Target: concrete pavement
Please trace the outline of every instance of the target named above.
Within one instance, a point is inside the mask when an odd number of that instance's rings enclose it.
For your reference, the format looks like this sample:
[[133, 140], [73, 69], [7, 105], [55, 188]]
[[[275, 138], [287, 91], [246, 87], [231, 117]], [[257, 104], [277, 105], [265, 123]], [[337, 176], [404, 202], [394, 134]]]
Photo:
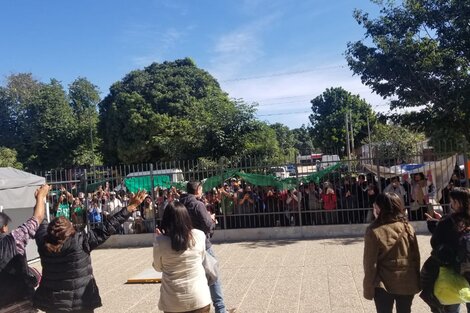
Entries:
[[[228, 308], [237, 307], [237, 312], [256, 313], [297, 313], [376, 312], [373, 303], [362, 298], [362, 281], [363, 275], [362, 262], [363, 240], [357, 237], [350, 238], [307, 240], [290, 240], [247, 242], [218, 244], [213, 246], [220, 262], [226, 304]], [[125, 285], [127, 278], [137, 274], [152, 264], [152, 248], [136, 248], [134, 249], [104, 249], [93, 251], [92, 256], [94, 271], [104, 305], [95, 312], [160, 312], [157, 307], [160, 284]], [[422, 262], [428, 257], [430, 252], [429, 236], [419, 236]], [[428, 307], [416, 296], [412, 308], [413, 313], [429, 312]]]

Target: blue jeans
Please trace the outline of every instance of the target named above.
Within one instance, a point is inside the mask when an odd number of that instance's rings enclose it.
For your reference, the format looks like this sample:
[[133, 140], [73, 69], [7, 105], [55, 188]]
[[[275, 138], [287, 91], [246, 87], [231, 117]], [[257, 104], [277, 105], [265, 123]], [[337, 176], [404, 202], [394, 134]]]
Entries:
[[[226, 313], [226, 310], [223, 298], [222, 288], [220, 278], [218, 278], [216, 282], [216, 283], [211, 286], [209, 286], [212, 300], [215, 309], [215, 313]], [[212, 248], [212, 246], [205, 251], [208, 253], [215, 258], [216, 258], [215, 254]]]

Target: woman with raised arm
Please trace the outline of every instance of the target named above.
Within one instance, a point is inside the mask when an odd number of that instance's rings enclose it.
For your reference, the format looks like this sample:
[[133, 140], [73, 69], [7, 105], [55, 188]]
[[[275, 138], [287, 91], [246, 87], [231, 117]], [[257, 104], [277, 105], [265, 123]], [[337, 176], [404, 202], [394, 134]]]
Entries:
[[90, 228], [88, 232], [82, 231], [76, 231], [71, 222], [63, 216], [54, 219], [48, 224], [43, 222], [36, 234], [36, 241], [41, 260], [42, 270], [42, 279], [34, 297], [34, 307], [47, 312], [76, 312], [87, 313], [102, 305], [99, 291], [94, 278], [91, 263], [90, 252], [108, 239], [110, 235], [114, 234], [122, 223], [126, 221], [142, 202], [146, 195], [145, 191], [141, 191], [132, 198], [128, 206], [115, 214], [105, 217], [101, 225]]
[[163, 273], [162, 278], [162, 284], [160, 291], [159, 309], [165, 312], [206, 313], [210, 312], [210, 303], [212, 302], [208, 283], [203, 265], [203, 260], [206, 253], [205, 243], [206, 239], [204, 232], [193, 228], [189, 214], [185, 206], [179, 202], [170, 202], [165, 209], [160, 229], [157, 232], [157, 236], [154, 245], [154, 252], [153, 267], [158, 271]]

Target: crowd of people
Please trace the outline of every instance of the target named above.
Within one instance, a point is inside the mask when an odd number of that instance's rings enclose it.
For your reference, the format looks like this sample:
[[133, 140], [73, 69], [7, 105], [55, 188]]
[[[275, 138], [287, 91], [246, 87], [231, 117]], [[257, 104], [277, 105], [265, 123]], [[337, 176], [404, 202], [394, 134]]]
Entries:
[[[361, 174], [341, 176], [335, 175], [325, 176], [321, 183], [307, 182], [290, 189], [281, 189], [269, 186], [257, 186], [236, 178], [228, 179], [222, 184], [203, 193], [201, 199], [210, 213], [217, 216], [218, 227], [225, 229], [263, 227], [310, 225], [370, 223], [373, 219], [373, 204], [380, 190], [397, 194], [407, 209], [408, 219], [412, 221], [427, 219], [425, 214], [434, 210], [447, 212], [450, 204], [449, 193], [455, 187], [465, 186], [465, 180], [457, 170], [438, 197], [430, 172], [426, 173], [406, 174], [378, 181], [373, 174]], [[65, 216], [76, 225], [84, 226], [87, 222], [94, 223], [102, 223], [103, 217], [117, 212], [121, 208], [126, 206], [133, 193], [127, 192], [125, 188], [115, 189], [107, 182], [92, 193], [77, 192], [76, 186], [57, 186], [55, 191], [49, 196], [52, 216]], [[173, 201], [177, 201], [186, 194], [186, 190], [180, 190], [175, 187], [167, 188], [156, 187], [154, 193], [150, 192], [138, 210], [117, 230], [121, 234], [152, 232], [163, 216], [164, 208]]]
[[[58, 312], [71, 312], [90, 313], [102, 305], [98, 287], [94, 278], [90, 255], [91, 251], [106, 241], [109, 236], [118, 232], [119, 227], [135, 213], [148, 197], [146, 191], [140, 191], [131, 197], [125, 207], [119, 208], [103, 217], [101, 224], [92, 224], [85, 229], [79, 224], [74, 225], [65, 215], [69, 214], [65, 208], [60, 209], [60, 204], [56, 206], [56, 216], [51, 221], [47, 221], [45, 202], [51, 188], [47, 185], [42, 185], [35, 193], [36, 203], [32, 217], [19, 227], [8, 234], [8, 225], [12, 220], [4, 213], [0, 213], [0, 313], [35, 312], [39, 309], [47, 313]], [[198, 182], [188, 182], [187, 193], [178, 200], [169, 202], [164, 212], [161, 225], [153, 230], [156, 235], [153, 265], [156, 270], [162, 272], [162, 284], [159, 308], [165, 312], [208, 313], [212, 303], [216, 313], [235, 313], [235, 309], [226, 309], [223, 297], [221, 282], [218, 276], [210, 280], [206, 276], [205, 260], [210, 256], [216, 263], [216, 256], [211, 247], [210, 237], [215, 227], [215, 218], [207, 210], [205, 205], [200, 199], [202, 195], [202, 184]], [[42, 274], [29, 267], [26, 261], [25, 247], [30, 239], [35, 239], [41, 261]], [[61, 189], [59, 197], [72, 198], [71, 194]]]
[[[51, 196], [48, 184], [35, 191], [36, 203], [32, 217], [19, 227], [9, 232], [10, 217], [0, 212], [0, 312], [34, 312], [38, 309], [48, 312], [91, 312], [102, 305], [91, 264], [90, 252], [119, 231], [130, 218], [150, 207], [154, 210], [148, 194], [144, 191], [139, 191], [119, 207], [116, 202], [107, 207], [99, 224], [90, 224], [85, 229], [81, 223], [73, 224], [71, 220], [77, 218], [80, 202], [62, 187], [57, 197], [62, 201], [55, 205], [55, 215], [49, 223], [46, 218], [45, 199]], [[410, 313], [414, 295], [421, 291], [420, 297], [428, 304], [433, 313], [458, 313], [460, 302], [470, 301], [470, 297], [465, 298], [456, 290], [455, 304], [436, 291], [435, 286], [444, 279], [440, 273], [445, 269], [465, 279], [470, 292], [470, 190], [462, 187], [453, 187], [447, 194], [451, 209], [444, 215], [431, 211], [424, 212], [431, 234], [431, 254], [421, 267], [418, 241], [405, 206], [403, 188], [394, 177], [388, 191], [376, 194], [372, 206], [372, 221], [366, 231], [364, 242], [364, 271], [363, 290], [365, 299], [374, 300], [378, 313], [392, 312], [394, 304], [398, 313]], [[187, 184], [186, 192], [169, 191], [174, 198], [168, 201], [163, 211], [161, 223], [152, 229], [156, 236], [153, 251], [153, 268], [163, 273], [159, 308], [165, 312], [208, 313], [212, 303], [217, 313], [235, 312], [235, 309], [226, 310], [220, 278], [211, 281], [207, 275], [207, 258], [216, 259], [210, 240], [217, 224], [216, 215], [210, 211], [201, 182], [193, 181]], [[29, 239], [35, 239], [41, 260], [42, 274], [30, 268], [26, 262], [25, 247]], [[324, 198], [336, 194], [330, 184], [319, 194]], [[323, 199], [324, 211], [335, 210], [330, 206], [335, 202]], [[428, 184], [421, 186], [422, 174], [413, 178], [420, 188], [428, 188]], [[286, 196], [293, 199], [289, 202], [302, 200], [292, 192]], [[85, 201], [93, 202], [96, 195], [91, 194]], [[114, 201], [112, 191], [109, 191], [109, 203]], [[107, 193], [106, 188], [99, 188], [98, 193]], [[222, 186], [223, 191], [230, 195], [227, 186]], [[254, 204], [246, 199], [241, 204]]]

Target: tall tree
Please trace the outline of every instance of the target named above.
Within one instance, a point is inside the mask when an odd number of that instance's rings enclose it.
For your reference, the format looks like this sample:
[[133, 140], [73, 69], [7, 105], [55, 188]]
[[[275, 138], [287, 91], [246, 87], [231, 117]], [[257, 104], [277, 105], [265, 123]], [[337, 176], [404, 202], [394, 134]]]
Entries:
[[367, 118], [373, 123], [375, 119], [371, 106], [357, 95], [354, 95], [340, 87], [327, 89], [324, 93], [311, 100], [312, 108], [313, 113], [309, 117], [312, 125], [311, 132], [313, 138], [316, 146], [320, 147], [324, 153], [343, 154], [346, 152], [346, 117], [351, 117], [350, 122], [352, 122], [354, 139], [355, 143], [360, 143], [367, 135]]
[[244, 138], [243, 155], [252, 158], [254, 158], [264, 163], [273, 165], [276, 164], [283, 164], [287, 162], [292, 162], [292, 159], [285, 155], [282, 150], [277, 139], [276, 132], [274, 129], [264, 122], [256, 121], [252, 123], [251, 130], [245, 133]]
[[312, 137], [308, 128], [303, 124], [300, 128], [294, 129], [292, 130], [294, 137], [295, 142], [294, 146], [298, 151], [300, 155], [306, 155], [310, 154], [314, 152], [314, 145]]
[[73, 163], [77, 165], [96, 164], [101, 162], [101, 157], [98, 150], [101, 139], [98, 136], [97, 126], [98, 124], [98, 115], [97, 106], [100, 101], [99, 88], [85, 78], [79, 77], [69, 85], [69, 97], [70, 105], [73, 111], [75, 123], [77, 124], [76, 148], [73, 152], [74, 158]]
[[296, 139], [294, 134], [292, 130], [291, 130], [286, 126], [280, 123], [276, 123], [269, 125], [275, 132], [278, 143], [281, 150], [284, 155], [289, 157], [293, 160], [295, 160], [295, 157], [298, 151], [295, 147]]
[[99, 105], [100, 111], [99, 129], [103, 139], [102, 150], [105, 161], [109, 163], [127, 162], [126, 163], [174, 159], [194, 159], [200, 157], [219, 157], [239, 154], [243, 149], [242, 138], [254, 116], [254, 108], [241, 101], [232, 101], [209, 73], [198, 68], [190, 58], [172, 62], [154, 63], [144, 69], [131, 72], [110, 88], [110, 92]]
[[17, 154], [16, 150], [7, 148], [5, 147], [0, 147], [0, 167], [11, 167], [19, 169], [23, 169], [23, 165], [17, 160]]
[[[376, 18], [371, 18], [368, 13], [358, 10], [354, 14], [355, 20], [365, 28], [365, 40], [349, 43], [346, 54], [348, 63], [355, 74], [360, 75], [362, 82], [383, 97], [391, 99], [391, 109], [400, 108], [420, 108], [402, 116], [394, 116], [400, 121], [420, 130], [425, 130], [428, 135], [444, 134], [453, 129], [464, 130], [470, 123], [470, 29], [470, 1], [436, 0], [404, 0], [399, 2], [389, 1], [374, 1], [381, 5], [380, 15]], [[470, 132], [460, 132], [470, 143]]]
[[49, 84], [41, 84], [38, 94], [34, 97], [25, 109], [23, 114], [18, 118], [19, 132], [22, 141], [18, 146], [18, 150], [28, 168], [48, 169], [52, 168], [68, 166], [72, 164], [72, 152], [76, 144], [76, 125], [73, 118], [72, 110], [68, 102], [67, 96], [61, 84], [56, 80], [52, 79]]
[[[372, 156], [377, 157], [385, 165], [389, 166], [399, 164], [403, 162], [413, 162], [413, 158], [422, 153], [423, 142], [426, 136], [422, 133], [418, 133], [401, 126], [379, 123], [377, 123], [373, 128], [371, 136], [371, 150], [376, 150]], [[369, 143], [367, 138], [363, 143]]]

